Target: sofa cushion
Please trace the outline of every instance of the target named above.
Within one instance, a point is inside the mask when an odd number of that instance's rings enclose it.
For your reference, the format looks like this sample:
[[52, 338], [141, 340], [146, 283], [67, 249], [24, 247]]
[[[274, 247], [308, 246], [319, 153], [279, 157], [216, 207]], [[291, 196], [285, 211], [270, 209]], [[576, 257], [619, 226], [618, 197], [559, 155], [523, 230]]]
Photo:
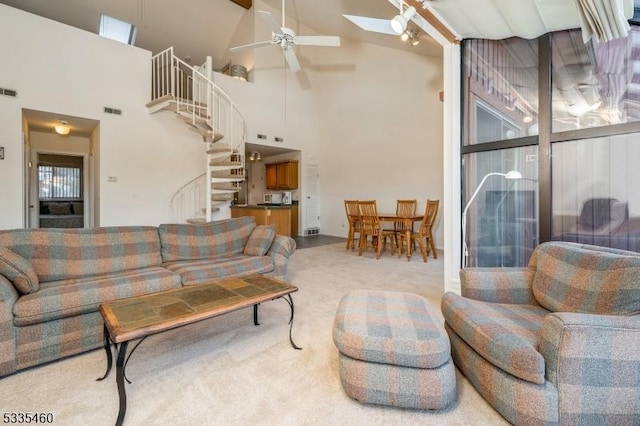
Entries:
[[36, 273], [40, 282], [58, 281], [116, 273], [128, 270], [157, 266], [161, 265], [160, 244], [157, 228], [146, 226], [125, 226], [76, 229], [18, 229], [0, 232], [0, 246], [5, 246], [29, 261]]
[[198, 284], [215, 279], [237, 275], [244, 275], [252, 273], [265, 273], [273, 271], [275, 268], [274, 263], [272, 258], [268, 256], [250, 256], [242, 254], [237, 255], [212, 259], [203, 259], [186, 261], [168, 262], [162, 266], [178, 274], [182, 277], [182, 281], [183, 285], [191, 285]]
[[14, 306], [14, 324], [19, 327], [97, 311], [100, 303], [123, 298], [138, 296], [181, 287], [180, 276], [161, 267], [152, 267], [133, 271], [128, 271], [107, 275], [53, 282], [42, 283], [39, 291], [20, 297]]
[[455, 332], [462, 339], [487, 361], [499, 368], [517, 377], [533, 383], [544, 384], [545, 380], [545, 366], [544, 359], [537, 349], [537, 343], [544, 316], [549, 313], [544, 308], [528, 305], [521, 305], [501, 304], [477, 301], [464, 298], [452, 292], [446, 292], [442, 299], [441, 308], [446, 322]]
[[244, 249], [249, 238], [256, 226], [254, 217], [241, 217], [232, 219], [218, 221], [202, 224], [163, 224], [159, 226], [159, 232], [161, 244], [162, 262], [168, 262], [187, 260], [210, 259], [244, 253]]
[[361, 290], [352, 290], [341, 298], [334, 320], [333, 339], [336, 346], [341, 353], [351, 358], [374, 363], [388, 364], [405, 367], [427, 369], [437, 368], [450, 361], [450, 346], [441, 320], [427, 300], [420, 296], [410, 293], [387, 291]]
[[534, 296], [540, 305], [553, 312], [568, 312], [617, 315], [640, 315], [640, 254], [616, 249], [563, 242], [548, 242], [537, 247], [529, 264], [535, 266], [536, 271], [532, 286]]
[[275, 225], [258, 225], [251, 234], [247, 243], [244, 249], [244, 254], [256, 256], [264, 256], [268, 251], [271, 246], [276, 234]]
[[1, 274], [11, 281], [15, 288], [22, 294], [28, 294], [38, 290], [39, 288], [39, 281], [37, 276], [30, 263], [22, 257], [5, 247], [0, 247], [0, 274]]

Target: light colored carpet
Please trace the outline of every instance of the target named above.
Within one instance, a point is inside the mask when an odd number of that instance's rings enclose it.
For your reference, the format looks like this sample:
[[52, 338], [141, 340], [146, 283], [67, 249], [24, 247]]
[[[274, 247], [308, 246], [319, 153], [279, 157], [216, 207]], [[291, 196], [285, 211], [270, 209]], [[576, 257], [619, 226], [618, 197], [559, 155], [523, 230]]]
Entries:
[[[377, 261], [370, 251], [362, 257], [345, 249], [341, 243], [296, 251], [290, 262], [290, 279], [300, 290], [292, 295], [295, 303], [294, 340], [303, 350], [293, 350], [288, 339], [289, 308], [285, 301], [277, 300], [260, 305], [260, 326], [253, 326], [252, 310], [248, 309], [150, 337], [136, 350], [127, 367], [127, 375], [133, 383], [127, 386], [128, 407], [124, 425], [181, 425], [204, 424], [261, 425], [444, 425], [486, 425], [507, 424], [458, 372], [458, 399], [450, 408], [440, 411], [421, 411], [364, 405], [345, 396], [340, 383], [337, 351], [332, 340], [332, 323], [339, 298], [350, 289], [377, 289], [413, 292], [426, 297], [438, 311], [443, 285], [442, 259], [430, 259], [426, 265], [418, 255], [409, 262], [386, 253]], [[0, 408], [2, 412], [52, 412], [58, 425], [110, 425], [115, 423], [119, 406], [114, 371], [103, 383], [95, 381], [105, 370], [105, 354], [102, 349], [20, 372], [0, 380]]]

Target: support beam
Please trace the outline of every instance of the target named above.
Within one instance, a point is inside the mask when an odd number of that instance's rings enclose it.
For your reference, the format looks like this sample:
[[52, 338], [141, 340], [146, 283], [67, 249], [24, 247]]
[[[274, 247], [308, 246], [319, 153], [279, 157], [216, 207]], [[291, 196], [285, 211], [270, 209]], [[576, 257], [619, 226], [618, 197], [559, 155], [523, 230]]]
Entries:
[[236, 4], [245, 8], [246, 9], [250, 9], [252, 6], [252, 0], [229, 0], [232, 2]]
[[405, 3], [409, 6], [413, 6], [416, 10], [419, 15], [435, 29], [447, 40], [451, 43], [458, 44], [460, 42], [447, 26], [442, 23], [431, 11], [423, 6], [424, 1], [412, 0], [405, 0]]

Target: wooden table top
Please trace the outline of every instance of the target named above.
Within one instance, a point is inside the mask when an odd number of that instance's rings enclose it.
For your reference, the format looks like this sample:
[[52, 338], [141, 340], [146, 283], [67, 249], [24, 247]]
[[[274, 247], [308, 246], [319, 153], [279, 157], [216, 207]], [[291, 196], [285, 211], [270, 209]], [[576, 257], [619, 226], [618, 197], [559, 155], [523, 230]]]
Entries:
[[246, 276], [221, 279], [207, 283], [141, 296], [101, 303], [99, 308], [112, 341], [118, 343], [131, 340], [224, 314], [283, 296], [298, 291], [297, 287], [271, 277], [256, 274]]

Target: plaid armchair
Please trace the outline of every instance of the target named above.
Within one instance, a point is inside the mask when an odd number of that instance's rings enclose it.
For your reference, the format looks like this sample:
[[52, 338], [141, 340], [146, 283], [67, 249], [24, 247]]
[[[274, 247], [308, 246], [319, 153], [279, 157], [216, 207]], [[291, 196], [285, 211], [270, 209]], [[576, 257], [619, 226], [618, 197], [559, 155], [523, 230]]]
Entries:
[[469, 268], [461, 271], [462, 296], [449, 292], [442, 297], [442, 308], [446, 329], [450, 337], [453, 361], [479, 392], [505, 419], [514, 424], [640, 424], [640, 254], [614, 249], [562, 242], [549, 242], [536, 247], [527, 268]]

